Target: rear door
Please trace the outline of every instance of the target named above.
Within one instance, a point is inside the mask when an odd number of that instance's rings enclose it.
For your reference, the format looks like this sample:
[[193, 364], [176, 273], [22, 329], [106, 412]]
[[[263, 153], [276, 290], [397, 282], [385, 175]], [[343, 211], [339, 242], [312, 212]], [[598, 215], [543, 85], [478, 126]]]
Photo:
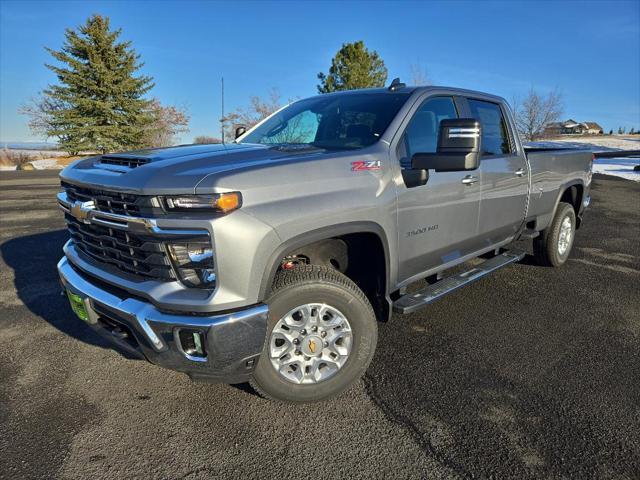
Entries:
[[[454, 172], [440, 172], [430, 171], [426, 184], [412, 186], [402, 175], [398, 181], [398, 239], [399, 281], [403, 282], [431, 269], [456, 260], [478, 249], [477, 227], [480, 197], [479, 182], [463, 183], [463, 179], [468, 176], [479, 177], [478, 171]], [[442, 119], [458, 118], [457, 99], [449, 95], [436, 95], [421, 100], [412, 112], [399, 140], [394, 140], [391, 151], [395, 153], [402, 169], [406, 172], [411, 166], [412, 155], [418, 152], [427, 153], [436, 151], [439, 125]]]
[[482, 129], [482, 147], [483, 153], [480, 164], [480, 182], [481, 198], [479, 212], [478, 234], [485, 248], [503, 242], [513, 236], [520, 227], [524, 219], [528, 194], [528, 166], [523, 152], [518, 152], [515, 140], [507, 122], [507, 116], [501, 104], [483, 99], [467, 97], [468, 115], [480, 121]]

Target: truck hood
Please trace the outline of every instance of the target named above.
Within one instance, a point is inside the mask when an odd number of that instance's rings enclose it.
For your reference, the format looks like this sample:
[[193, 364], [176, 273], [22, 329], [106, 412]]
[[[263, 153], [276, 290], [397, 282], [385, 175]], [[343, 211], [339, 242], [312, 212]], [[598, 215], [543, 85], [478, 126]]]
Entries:
[[81, 160], [68, 166], [59, 174], [63, 181], [90, 187], [98, 187], [125, 192], [145, 195], [194, 193], [199, 182], [207, 176], [220, 175], [286, 162], [297, 162], [316, 159], [325, 152], [316, 150], [299, 152], [281, 151], [255, 144], [233, 144], [192, 145], [157, 149], [151, 149], [115, 154], [107, 154]]

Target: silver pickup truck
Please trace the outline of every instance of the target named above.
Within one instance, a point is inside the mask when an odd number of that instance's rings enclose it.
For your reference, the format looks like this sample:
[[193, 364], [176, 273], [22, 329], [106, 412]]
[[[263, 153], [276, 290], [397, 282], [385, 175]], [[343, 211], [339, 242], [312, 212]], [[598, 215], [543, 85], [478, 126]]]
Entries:
[[57, 268], [73, 309], [80, 318], [128, 352], [198, 380], [237, 383], [249, 381], [264, 396], [286, 402], [319, 401], [339, 394], [363, 374], [375, 353], [378, 321], [388, 321], [393, 311], [407, 315], [458, 288], [525, 256], [511, 245], [517, 240], [531, 238], [536, 259], [542, 264], [557, 267], [566, 262], [583, 213], [589, 203], [592, 153], [578, 150], [525, 150], [517, 136], [509, 107], [502, 98], [478, 92], [439, 87], [408, 87], [396, 80], [388, 88], [332, 93], [294, 102], [247, 131], [239, 127], [234, 143], [184, 146], [103, 155], [75, 162], [61, 173], [62, 192], [57, 196], [71, 235]]

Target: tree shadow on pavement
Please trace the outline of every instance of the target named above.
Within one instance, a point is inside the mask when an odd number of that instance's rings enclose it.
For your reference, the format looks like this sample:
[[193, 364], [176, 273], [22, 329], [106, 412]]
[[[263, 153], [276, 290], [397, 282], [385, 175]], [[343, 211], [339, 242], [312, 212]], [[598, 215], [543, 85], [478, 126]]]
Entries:
[[61, 229], [43, 233], [18, 237], [5, 241], [0, 247], [3, 260], [14, 272], [14, 282], [16, 293], [19, 299], [34, 315], [43, 319], [60, 331], [85, 343], [114, 350], [129, 360], [136, 358], [102, 338], [74, 315], [69, 305], [67, 297], [63, 294], [57, 271], [57, 264], [62, 256], [62, 247], [68, 239], [68, 230]]

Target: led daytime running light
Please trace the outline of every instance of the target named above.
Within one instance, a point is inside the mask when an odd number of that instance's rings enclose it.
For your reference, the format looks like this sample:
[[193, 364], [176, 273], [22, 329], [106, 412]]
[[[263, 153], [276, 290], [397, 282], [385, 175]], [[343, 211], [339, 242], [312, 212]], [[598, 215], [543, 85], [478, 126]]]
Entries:
[[166, 206], [170, 210], [216, 210], [227, 213], [240, 207], [242, 202], [240, 192], [231, 192], [221, 194], [199, 195], [168, 196], [164, 198]]

